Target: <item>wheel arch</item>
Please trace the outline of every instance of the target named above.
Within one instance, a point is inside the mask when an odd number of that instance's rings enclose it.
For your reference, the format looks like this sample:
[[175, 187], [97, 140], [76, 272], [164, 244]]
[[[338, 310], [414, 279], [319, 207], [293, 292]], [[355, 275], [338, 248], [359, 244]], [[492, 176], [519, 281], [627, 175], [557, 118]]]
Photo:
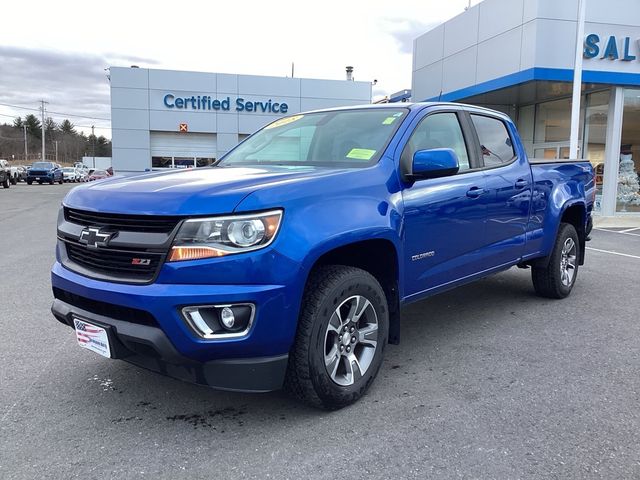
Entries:
[[375, 277], [384, 290], [389, 310], [389, 343], [399, 344], [400, 328], [400, 301], [399, 286], [400, 270], [398, 250], [394, 242], [387, 238], [369, 238], [335, 245], [318, 255], [308, 268], [307, 282], [313, 271], [320, 267], [330, 265], [342, 265], [355, 267], [366, 271]]

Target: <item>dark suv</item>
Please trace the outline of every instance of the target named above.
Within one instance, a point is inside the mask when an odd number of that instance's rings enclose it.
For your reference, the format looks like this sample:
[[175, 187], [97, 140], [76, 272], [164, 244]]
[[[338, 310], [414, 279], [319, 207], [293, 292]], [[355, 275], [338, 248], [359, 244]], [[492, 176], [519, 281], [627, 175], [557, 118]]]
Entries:
[[39, 184], [46, 183], [53, 184], [58, 181], [62, 185], [64, 181], [62, 169], [56, 164], [52, 162], [35, 162], [28, 171], [26, 181], [30, 186], [36, 180]]

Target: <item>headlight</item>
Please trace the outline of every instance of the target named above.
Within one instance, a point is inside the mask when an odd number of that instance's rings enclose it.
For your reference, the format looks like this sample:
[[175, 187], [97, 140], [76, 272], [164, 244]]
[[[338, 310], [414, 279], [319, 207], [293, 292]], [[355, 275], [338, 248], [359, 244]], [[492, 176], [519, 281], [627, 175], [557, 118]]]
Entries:
[[185, 221], [178, 232], [169, 256], [168, 261], [194, 260], [198, 259], [216, 257], [256, 250], [268, 246], [274, 239], [279, 228], [282, 216], [282, 210], [276, 210], [257, 214], [193, 219]]

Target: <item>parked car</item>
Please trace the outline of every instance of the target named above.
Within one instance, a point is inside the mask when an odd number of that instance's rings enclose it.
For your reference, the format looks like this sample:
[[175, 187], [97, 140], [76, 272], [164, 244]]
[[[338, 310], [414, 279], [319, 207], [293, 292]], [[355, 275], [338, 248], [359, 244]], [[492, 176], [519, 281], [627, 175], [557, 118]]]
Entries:
[[34, 162], [27, 173], [27, 184], [31, 185], [35, 181], [40, 184], [45, 183], [53, 184], [57, 182], [61, 184], [64, 182], [63, 172], [59, 165], [52, 162]]
[[103, 170], [94, 170], [89, 176], [89, 181], [99, 180], [102, 179], [107, 178], [110, 176], [107, 171]]
[[18, 182], [26, 181], [27, 175], [27, 167], [21, 165], [17, 167], [18, 171]]
[[378, 105], [315, 111], [279, 119], [243, 141], [211, 168], [159, 172], [107, 180], [68, 192], [58, 219], [57, 259], [52, 269], [54, 317], [75, 329], [79, 345], [110, 358], [117, 358], [181, 379], [228, 390], [269, 391], [283, 387], [300, 399], [316, 407], [335, 409], [352, 403], [364, 394], [378, 373], [387, 342], [400, 342], [400, 311], [405, 305], [515, 266], [531, 269], [533, 286], [539, 296], [560, 299], [570, 294], [583, 263], [595, 193], [593, 168], [588, 161], [529, 160], [513, 123], [507, 115], [484, 108], [444, 103]]
[[84, 182], [88, 181], [89, 174], [88, 173], [88, 169], [82, 168], [76, 168], [78, 180], [80, 182]]
[[8, 189], [12, 183], [12, 179], [11, 170], [8, 165], [7, 161], [3, 159], [0, 159], [0, 184], [4, 187], [2, 188]]
[[77, 182], [78, 180], [78, 173], [75, 167], [65, 167], [61, 169], [63, 173], [63, 178], [65, 182]]
[[17, 166], [11, 166], [7, 159], [0, 159], [0, 168], [8, 171], [9, 175], [9, 180], [11, 184], [16, 185], [19, 180], [20, 172]]

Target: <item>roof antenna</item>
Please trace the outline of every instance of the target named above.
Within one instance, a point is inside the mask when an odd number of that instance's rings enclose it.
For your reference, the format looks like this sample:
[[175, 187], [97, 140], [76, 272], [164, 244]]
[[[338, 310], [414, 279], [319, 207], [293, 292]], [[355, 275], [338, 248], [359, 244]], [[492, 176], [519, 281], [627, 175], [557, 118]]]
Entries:
[[439, 103], [441, 100], [442, 95], [442, 91], [441, 89], [439, 94], [438, 101]]

